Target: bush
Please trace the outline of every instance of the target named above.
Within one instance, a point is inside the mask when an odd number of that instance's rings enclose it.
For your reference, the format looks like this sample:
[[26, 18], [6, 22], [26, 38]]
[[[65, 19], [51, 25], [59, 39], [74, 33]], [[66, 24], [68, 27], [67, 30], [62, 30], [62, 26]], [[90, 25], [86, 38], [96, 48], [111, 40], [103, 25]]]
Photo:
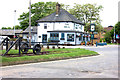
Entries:
[[105, 38], [103, 41], [104, 42], [106, 42]]
[[111, 43], [111, 38], [112, 40], [111, 35], [111, 34], [112, 33], [108, 32], [104, 35], [104, 38], [107, 43]]
[[100, 38], [100, 42], [102, 42], [102, 38]]

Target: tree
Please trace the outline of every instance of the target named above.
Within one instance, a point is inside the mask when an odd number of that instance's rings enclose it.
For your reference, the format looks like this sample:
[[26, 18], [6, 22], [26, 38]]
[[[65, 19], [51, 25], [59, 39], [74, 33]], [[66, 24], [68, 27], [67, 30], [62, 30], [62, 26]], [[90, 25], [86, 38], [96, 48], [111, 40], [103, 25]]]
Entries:
[[10, 27], [6, 28], [9, 29], [13, 29]]
[[[17, 25], [15, 25], [15, 29], [21, 29], [21, 26]], [[13, 28], [11, 29], [14, 29], [14, 25]]]
[[115, 34], [119, 34], [120, 36], [120, 22], [117, 22], [111, 31], [109, 32], [112, 34], [110, 34], [113, 40], [114, 36], [114, 28], [115, 26]]
[[[43, 2], [37, 2], [39, 3], [32, 4], [31, 7], [31, 16], [32, 14], [31, 19], [31, 26], [37, 26], [37, 22], [36, 21], [54, 12], [55, 12], [56, 8], [56, 3], [58, 2], [45, 2], [47, 3]], [[27, 28], [29, 25], [29, 12], [25, 13], [24, 11], [21, 16], [20, 14], [20, 16], [18, 20], [20, 20], [20, 25], [23, 30]], [[66, 6], [63, 4], [61, 4], [61, 7]]]
[[10, 27], [2, 27], [2, 29], [13, 29]]
[[113, 38], [114, 40], [114, 28], [115, 26], [115, 34], [119, 34], [120, 36], [120, 22], [117, 22], [113, 28], [112, 30], [108, 32], [106, 30], [106, 34], [104, 36], [105, 40], [110, 43]]
[[7, 29], [7, 27], [2, 27], [2, 29]]
[[78, 4], [74, 4], [76, 5], [71, 9], [69, 9], [69, 12], [72, 14], [85, 24], [85, 31], [89, 31], [90, 29], [90, 24], [91, 22], [96, 24], [96, 28], [97, 30], [95, 31], [99, 32], [101, 31], [98, 31], [102, 29], [101, 22], [100, 18], [99, 13], [103, 8], [100, 4], [100, 6], [98, 6], [95, 4], [86, 4], [82, 5]]
[[112, 39], [111, 34], [110, 32], [106, 32], [106, 34], [104, 36], [105, 41], [108, 43], [110, 43]]

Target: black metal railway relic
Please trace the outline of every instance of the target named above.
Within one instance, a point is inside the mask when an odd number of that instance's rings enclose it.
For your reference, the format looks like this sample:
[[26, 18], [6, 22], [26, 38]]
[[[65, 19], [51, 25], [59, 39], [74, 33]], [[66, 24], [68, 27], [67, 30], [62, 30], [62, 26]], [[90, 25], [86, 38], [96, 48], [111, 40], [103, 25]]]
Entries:
[[58, 46], [58, 42], [32, 42], [33, 46], [34, 47], [29, 47], [29, 42], [22, 42], [22, 39], [24, 38], [20, 37], [17, 39], [15, 39], [17, 40], [13, 42], [13, 40], [11, 45], [9, 48], [8, 45], [10, 42], [11, 41], [7, 38], [6, 37], [0, 45], [1, 46], [3, 44], [7, 45], [6, 46], [6, 52], [3, 54], [1, 55], [4, 56], [7, 54], [8, 54], [8, 52], [12, 49], [14, 45], [18, 45], [19, 49], [19, 53], [17, 54], [21, 55], [21, 53], [26, 54], [27, 54], [27, 53], [29, 50], [30, 49], [34, 52], [32, 53], [36, 55], [40, 54], [42, 45], [39, 44], [42, 43], [43, 45], [47, 45], [48, 46], [54, 43], [57, 44], [57, 48]]
[[[32, 49], [34, 54], [36, 54], [36, 55], [40, 53], [41, 49], [41, 48], [40, 44], [36, 44], [32, 47], [34, 48], [30, 48], [27, 42], [25, 43], [26, 42], [22, 43], [22, 37], [19, 37], [8, 49], [8, 43], [9, 39], [7, 38], [1, 43], [4, 44], [2, 43], [6, 43], [6, 52], [3, 54], [1, 55], [4, 56], [7, 54], [8, 54], [8, 53], [12, 48], [15, 44], [18, 44], [19, 48], [19, 55], [21, 55], [21, 52], [24, 53], [28, 54], [27, 53], [29, 49]], [[0, 44], [0, 45], [1, 45], [1, 44]]]
[[23, 52], [21, 53], [27, 53], [29, 49], [32, 49], [34, 54], [36, 54], [36, 55], [40, 53], [41, 49], [41, 48], [40, 44], [37, 44], [32, 47], [34, 48], [30, 48], [28, 44], [27, 43], [23, 43], [21, 46], [21, 49], [19, 49]]

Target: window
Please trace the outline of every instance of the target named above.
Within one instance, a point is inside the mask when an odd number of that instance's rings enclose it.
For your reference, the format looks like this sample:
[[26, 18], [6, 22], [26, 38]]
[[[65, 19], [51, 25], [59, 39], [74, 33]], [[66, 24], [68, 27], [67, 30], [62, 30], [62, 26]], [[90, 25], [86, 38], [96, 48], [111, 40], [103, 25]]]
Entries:
[[64, 38], [64, 33], [61, 33], [61, 38]]
[[75, 29], [78, 29], [79, 28], [79, 24], [75, 24]]
[[50, 33], [50, 40], [59, 40], [59, 33]]
[[40, 24], [37, 24], [37, 26], [40, 26]]
[[44, 29], [47, 29], [47, 24], [44, 24]]
[[67, 41], [74, 41], [74, 34], [67, 34]]
[[65, 40], [64, 35], [64, 33], [61, 33], [61, 39], [59, 40]]

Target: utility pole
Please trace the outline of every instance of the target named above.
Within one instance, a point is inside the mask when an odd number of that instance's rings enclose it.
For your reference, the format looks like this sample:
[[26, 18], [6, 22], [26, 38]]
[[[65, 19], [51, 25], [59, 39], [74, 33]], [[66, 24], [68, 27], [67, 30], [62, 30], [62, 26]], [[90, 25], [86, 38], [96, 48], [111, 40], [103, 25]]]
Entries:
[[31, 47], [31, 0], [29, 0], [29, 47]]
[[16, 10], [14, 10], [14, 39], [15, 37], [15, 30], [16, 18]]

